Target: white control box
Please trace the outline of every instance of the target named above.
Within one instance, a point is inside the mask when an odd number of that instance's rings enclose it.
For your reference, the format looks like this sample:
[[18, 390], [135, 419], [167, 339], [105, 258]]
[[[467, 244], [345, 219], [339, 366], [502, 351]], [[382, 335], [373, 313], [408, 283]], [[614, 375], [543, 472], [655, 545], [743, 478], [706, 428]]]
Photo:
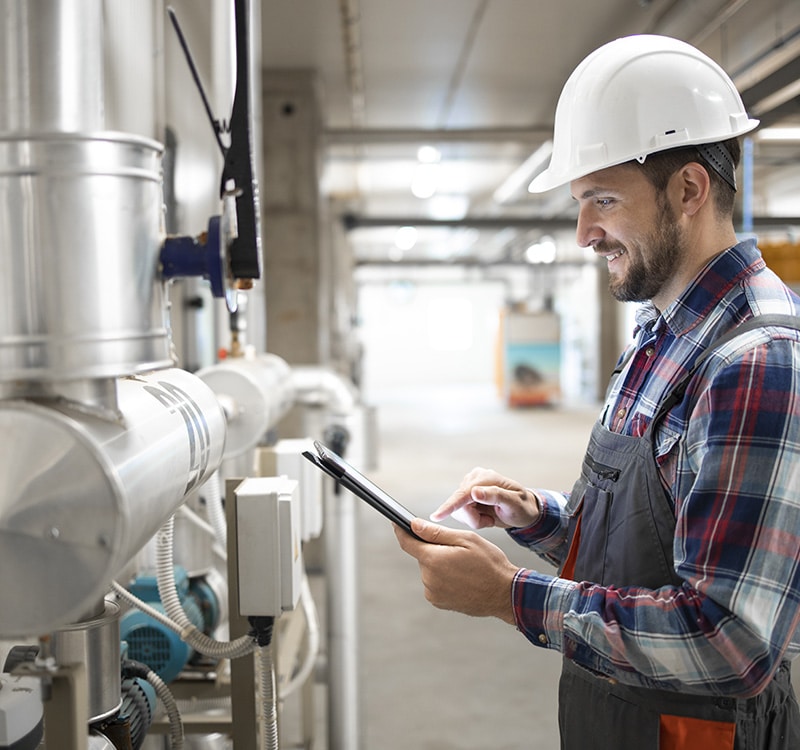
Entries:
[[277, 616], [296, 607], [300, 594], [303, 569], [297, 480], [282, 477], [257, 477], [244, 479], [236, 489], [236, 521], [239, 598], [239, 611], [242, 616]]
[[302, 456], [303, 451], [314, 451], [313, 440], [309, 438], [281, 439], [275, 445], [259, 449], [257, 460], [257, 469], [260, 476], [287, 476], [298, 481], [301, 510], [301, 537], [304, 542], [317, 538], [321, 535], [323, 526], [323, 483], [324, 475], [315, 466]]

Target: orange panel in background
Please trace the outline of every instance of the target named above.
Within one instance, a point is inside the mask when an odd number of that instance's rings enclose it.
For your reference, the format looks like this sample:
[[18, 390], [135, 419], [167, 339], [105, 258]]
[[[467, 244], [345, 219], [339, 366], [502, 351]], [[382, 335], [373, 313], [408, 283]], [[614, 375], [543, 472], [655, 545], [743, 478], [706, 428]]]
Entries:
[[787, 284], [791, 285], [800, 284], [800, 243], [785, 242], [775, 243], [759, 241], [759, 246], [767, 266], [772, 270]]

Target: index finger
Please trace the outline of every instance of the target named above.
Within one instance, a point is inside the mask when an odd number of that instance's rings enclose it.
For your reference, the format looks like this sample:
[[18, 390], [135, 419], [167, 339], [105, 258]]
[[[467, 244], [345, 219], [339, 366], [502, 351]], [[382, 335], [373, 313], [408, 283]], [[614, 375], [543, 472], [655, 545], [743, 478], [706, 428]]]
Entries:
[[451, 515], [458, 510], [473, 502], [471, 494], [471, 487], [465, 490], [460, 488], [453, 493], [447, 500], [434, 511], [430, 515], [431, 520], [440, 521]]

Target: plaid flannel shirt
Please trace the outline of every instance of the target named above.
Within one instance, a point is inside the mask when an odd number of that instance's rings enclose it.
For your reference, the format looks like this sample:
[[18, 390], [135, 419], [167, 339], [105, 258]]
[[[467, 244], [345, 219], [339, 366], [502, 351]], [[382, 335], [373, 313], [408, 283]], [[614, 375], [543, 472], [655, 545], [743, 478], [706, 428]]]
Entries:
[[[522, 568], [513, 584], [513, 603], [518, 627], [534, 644], [558, 650], [582, 665], [627, 684], [705, 694], [748, 696], [763, 690], [780, 661], [800, 653], [800, 332], [770, 327], [742, 335], [718, 350], [692, 379], [684, 399], [666, 415], [654, 436], [654, 458], [675, 508], [674, 565], [684, 584], [656, 589], [611, 587], [560, 579]], [[766, 267], [754, 241], [748, 239], [713, 259], [683, 294], [660, 315], [651, 304], [638, 310], [633, 355], [609, 394], [600, 419], [609, 430], [641, 437], [659, 404], [700, 352], [730, 327], [754, 315], [777, 312], [800, 315], [800, 300]], [[557, 565], [566, 556], [567, 494], [537, 489], [544, 513], [534, 526], [509, 531], [515, 540]]]

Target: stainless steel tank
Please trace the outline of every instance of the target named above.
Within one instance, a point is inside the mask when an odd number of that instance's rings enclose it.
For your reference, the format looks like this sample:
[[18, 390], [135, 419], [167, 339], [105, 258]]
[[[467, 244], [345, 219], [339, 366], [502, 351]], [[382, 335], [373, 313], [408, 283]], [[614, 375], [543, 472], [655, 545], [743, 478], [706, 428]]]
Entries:
[[0, 434], [7, 436], [0, 444], [0, 602], [0, 640], [46, 633], [78, 620], [104, 595], [114, 577], [178, 507], [188, 493], [205, 482], [221, 461], [225, 438], [225, 416], [211, 388], [191, 374], [176, 368], [121, 380], [118, 384], [119, 421], [110, 421], [71, 409], [66, 402], [44, 405], [28, 400], [0, 400]]
[[119, 619], [120, 606], [111, 601], [103, 601], [101, 612], [53, 633], [51, 647], [56, 663], [62, 665], [77, 663], [85, 664], [88, 683], [88, 702], [89, 722], [93, 723], [112, 716], [121, 707], [121, 678], [120, 663], [121, 653]]

